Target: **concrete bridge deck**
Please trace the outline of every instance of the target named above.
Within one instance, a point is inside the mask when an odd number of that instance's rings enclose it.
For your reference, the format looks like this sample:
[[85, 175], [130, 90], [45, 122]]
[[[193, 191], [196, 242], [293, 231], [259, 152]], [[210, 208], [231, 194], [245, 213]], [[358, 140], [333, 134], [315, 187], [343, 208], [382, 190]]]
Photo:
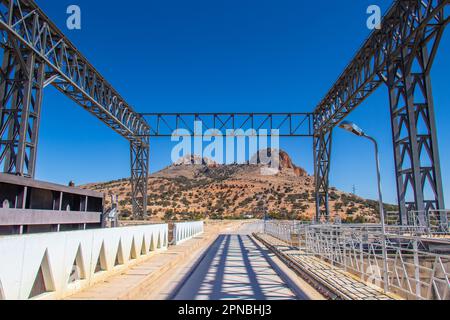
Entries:
[[69, 300], [114, 300], [143, 299], [149, 297], [152, 299], [165, 299], [176, 282], [175, 276], [183, 275], [183, 267], [188, 264], [205, 250], [214, 241], [221, 230], [236, 229], [241, 223], [239, 222], [230, 222], [222, 224], [210, 224], [205, 227], [204, 233], [198, 235], [186, 241], [175, 246], [169, 246], [167, 250], [154, 253], [145, 261], [134, 266], [120, 274], [110, 277], [105, 281], [95, 285], [67, 298]]
[[204, 233], [193, 238], [179, 245], [169, 247], [167, 251], [157, 252], [145, 261], [120, 274], [110, 277], [105, 281], [69, 297], [70, 300], [120, 300], [132, 299], [147, 300], [163, 300], [167, 299], [182, 300], [295, 300], [324, 299], [322, 295], [299, 277], [285, 265], [260, 242], [250, 235], [262, 226], [257, 223], [230, 222], [225, 224], [215, 225], [206, 225]]
[[261, 224], [246, 224], [235, 232], [221, 234], [185, 280], [181, 282], [179, 289], [175, 291], [171, 298], [177, 300], [297, 300], [324, 299], [319, 293], [306, 283], [302, 281], [263, 245], [250, 235], [259, 228]]

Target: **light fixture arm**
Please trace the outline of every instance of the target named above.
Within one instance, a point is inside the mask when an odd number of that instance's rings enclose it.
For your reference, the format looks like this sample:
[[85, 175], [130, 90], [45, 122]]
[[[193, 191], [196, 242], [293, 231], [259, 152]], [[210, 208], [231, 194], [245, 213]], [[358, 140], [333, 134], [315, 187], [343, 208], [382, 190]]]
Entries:
[[361, 136], [369, 140], [374, 144], [377, 175], [377, 179], [379, 200], [379, 207], [381, 224], [382, 232], [382, 250], [384, 266], [384, 272], [383, 276], [384, 280], [384, 288], [385, 292], [388, 292], [389, 285], [387, 256], [386, 239], [385, 217], [383, 199], [382, 195], [381, 176], [379, 156], [379, 149], [377, 141], [372, 137], [364, 133]]
[[357, 136], [365, 138], [369, 140], [374, 144], [375, 152], [375, 156], [377, 176], [378, 191], [379, 201], [379, 210], [382, 233], [382, 249], [384, 268], [384, 272], [383, 276], [384, 280], [384, 291], [388, 292], [389, 288], [388, 265], [387, 257], [386, 238], [386, 233], [385, 220], [383, 200], [382, 194], [381, 179], [380, 167], [379, 154], [379, 150], [377, 141], [372, 137], [368, 135], [359, 127], [355, 124], [351, 122], [347, 121], [343, 121], [339, 126], [341, 128]]

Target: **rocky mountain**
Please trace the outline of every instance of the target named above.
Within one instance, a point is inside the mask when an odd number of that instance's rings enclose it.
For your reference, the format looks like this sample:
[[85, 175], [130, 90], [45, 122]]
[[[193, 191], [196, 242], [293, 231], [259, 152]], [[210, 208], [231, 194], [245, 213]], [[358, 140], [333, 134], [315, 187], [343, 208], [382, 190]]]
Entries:
[[[268, 167], [274, 167], [274, 168], [278, 167], [278, 170], [282, 172], [287, 172], [289, 171], [294, 175], [299, 177], [306, 176], [307, 172], [302, 168], [295, 165], [292, 161], [290, 157], [285, 151], [281, 150], [264, 149], [258, 152], [251, 158], [250, 163], [264, 164]], [[272, 154], [274, 159], [280, 159], [276, 163], [272, 163]], [[278, 153], [278, 158], [277, 156], [273, 153]]]
[[197, 155], [187, 155], [186, 156], [179, 158], [172, 166], [194, 165], [196, 164], [200, 165], [209, 166], [217, 166], [217, 163], [212, 160], [208, 158], [201, 157]]
[[[260, 217], [266, 212], [276, 218], [291, 218], [307, 220], [313, 217], [315, 212], [314, 191], [314, 178], [307, 173], [303, 168], [295, 165], [289, 155], [284, 150], [279, 150], [279, 156], [278, 170], [271, 170], [272, 163], [260, 160], [266, 156], [270, 156], [275, 150], [263, 150], [253, 157], [249, 163], [241, 164], [222, 165], [208, 159], [199, 159], [194, 156], [188, 156], [149, 177], [148, 200], [148, 211], [152, 220], [161, 220], [191, 218], [240, 218], [249, 216]], [[366, 200], [351, 194], [344, 193], [332, 188], [330, 195], [330, 206], [332, 213], [344, 220], [360, 222], [365, 221], [377, 221], [377, 201]], [[109, 194], [118, 195], [120, 208], [123, 220], [131, 218], [131, 186], [128, 178], [104, 183], [92, 183], [83, 187]], [[107, 205], [110, 197], [106, 197]]]

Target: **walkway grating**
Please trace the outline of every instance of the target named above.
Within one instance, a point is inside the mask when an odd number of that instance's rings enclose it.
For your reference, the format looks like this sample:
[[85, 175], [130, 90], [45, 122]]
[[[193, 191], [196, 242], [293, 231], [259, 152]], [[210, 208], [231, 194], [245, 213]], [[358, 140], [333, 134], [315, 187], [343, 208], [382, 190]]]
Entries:
[[316, 257], [296, 248], [290, 246], [281, 240], [266, 234], [259, 234], [254, 235], [269, 248], [282, 258], [288, 264], [317, 286], [322, 286], [322, 292], [326, 294], [329, 298], [335, 299], [352, 300], [393, 300], [398, 298], [385, 294], [377, 287], [364, 282], [358, 279], [341, 268], [332, 265]]

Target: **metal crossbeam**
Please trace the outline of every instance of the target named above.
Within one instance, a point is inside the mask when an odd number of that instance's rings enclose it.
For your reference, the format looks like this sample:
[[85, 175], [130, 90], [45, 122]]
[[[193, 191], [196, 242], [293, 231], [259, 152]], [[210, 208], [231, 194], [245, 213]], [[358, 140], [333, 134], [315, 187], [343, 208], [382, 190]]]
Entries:
[[[231, 130], [238, 134], [241, 129], [244, 132], [250, 129], [254, 129], [256, 133], [262, 130], [267, 130], [267, 135], [271, 135], [273, 130], [279, 130], [278, 136], [283, 137], [313, 137], [313, 118], [311, 113], [143, 113], [142, 115], [149, 124], [151, 128], [148, 135], [150, 137], [163, 137], [180, 136], [184, 135], [189, 136], [208, 135], [207, 130], [214, 129], [226, 134], [226, 130]], [[203, 131], [199, 132], [199, 128], [194, 125], [200, 123]]]

